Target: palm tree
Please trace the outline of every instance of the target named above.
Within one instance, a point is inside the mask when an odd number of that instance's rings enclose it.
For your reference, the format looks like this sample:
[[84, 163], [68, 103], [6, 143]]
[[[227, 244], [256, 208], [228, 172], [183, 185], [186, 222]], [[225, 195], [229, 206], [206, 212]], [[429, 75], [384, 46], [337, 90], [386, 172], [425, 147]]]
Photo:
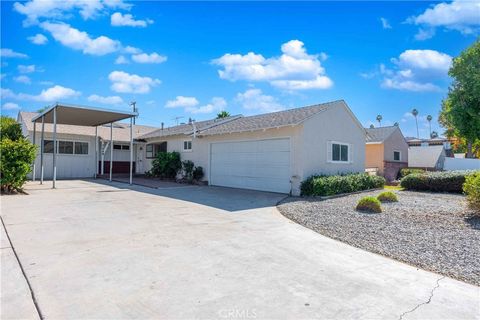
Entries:
[[381, 115], [377, 115], [376, 119], [379, 123], [379, 127], [381, 127], [381, 120], [383, 119]]
[[220, 119], [225, 118], [230, 116], [230, 113], [224, 110], [224, 111], [219, 112], [217, 115], [217, 119]]
[[427, 118], [426, 118], [429, 123], [429, 131], [430, 137], [432, 136], [431, 125], [431, 120], [434, 118], [430, 115], [428, 115]]
[[431, 132], [430, 138], [431, 137], [433, 139], [438, 137], [438, 133], [435, 131]]
[[412, 114], [415, 118], [416, 122], [417, 138], [419, 138], [418, 120], [417, 119], [418, 113], [419, 113], [417, 109], [414, 108], [411, 113], [412, 113]]

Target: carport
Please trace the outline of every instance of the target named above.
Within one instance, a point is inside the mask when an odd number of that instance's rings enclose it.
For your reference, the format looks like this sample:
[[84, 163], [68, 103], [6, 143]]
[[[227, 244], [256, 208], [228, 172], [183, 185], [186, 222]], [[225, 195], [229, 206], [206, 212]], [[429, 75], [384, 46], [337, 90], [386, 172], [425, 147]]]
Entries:
[[[55, 105], [47, 109], [32, 119], [34, 125], [33, 130], [33, 141], [35, 144], [36, 132], [36, 124], [41, 123], [40, 167], [40, 184], [43, 184], [44, 170], [44, 141], [45, 123], [53, 124], [53, 169], [52, 188], [55, 188], [56, 180], [56, 167], [58, 147], [56, 134], [57, 132], [57, 124], [95, 127], [95, 171], [94, 178], [97, 178], [98, 168], [98, 126], [110, 124], [110, 145], [113, 145], [113, 123], [130, 118], [130, 154], [129, 183], [132, 184], [133, 170], [133, 118], [139, 115], [137, 112], [127, 112], [86, 106], [72, 105], [61, 103], [56, 103]], [[110, 148], [109, 180], [112, 181], [113, 159], [113, 148]], [[35, 174], [36, 168], [34, 162], [33, 169], [33, 181], [35, 181]]]

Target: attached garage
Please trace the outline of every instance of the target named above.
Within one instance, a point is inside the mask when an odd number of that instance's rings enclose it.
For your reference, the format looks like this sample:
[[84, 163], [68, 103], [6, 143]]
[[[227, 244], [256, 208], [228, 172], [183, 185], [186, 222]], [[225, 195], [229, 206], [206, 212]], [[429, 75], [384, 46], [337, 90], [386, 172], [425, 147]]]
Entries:
[[211, 144], [210, 153], [210, 185], [250, 189], [274, 192], [289, 193], [291, 189], [290, 176], [291, 178], [290, 157], [290, 138], [282, 138], [280, 139], [272, 139], [248, 141], [220, 142]]

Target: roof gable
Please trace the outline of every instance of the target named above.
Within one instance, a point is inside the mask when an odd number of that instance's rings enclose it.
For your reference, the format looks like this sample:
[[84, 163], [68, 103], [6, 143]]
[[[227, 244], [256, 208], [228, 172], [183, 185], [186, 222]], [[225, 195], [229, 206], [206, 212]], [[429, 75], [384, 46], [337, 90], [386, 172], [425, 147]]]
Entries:
[[372, 128], [367, 128], [365, 129], [366, 133], [366, 143], [382, 143], [390, 137], [396, 130], [400, 130], [399, 127], [395, 126], [390, 126], [386, 127]]

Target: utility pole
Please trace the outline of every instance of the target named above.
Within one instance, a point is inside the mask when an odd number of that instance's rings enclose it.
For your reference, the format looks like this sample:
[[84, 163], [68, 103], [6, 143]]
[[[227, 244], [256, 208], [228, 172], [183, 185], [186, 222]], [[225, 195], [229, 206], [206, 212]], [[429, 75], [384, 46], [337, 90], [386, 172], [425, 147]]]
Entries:
[[[133, 109], [133, 112], [138, 112], [138, 109], [136, 107], [136, 103], [137, 102], [133, 101], [130, 103], [130, 107], [131, 105]], [[133, 125], [137, 124], [136, 123], [136, 117], [137, 116], [133, 117]]]

